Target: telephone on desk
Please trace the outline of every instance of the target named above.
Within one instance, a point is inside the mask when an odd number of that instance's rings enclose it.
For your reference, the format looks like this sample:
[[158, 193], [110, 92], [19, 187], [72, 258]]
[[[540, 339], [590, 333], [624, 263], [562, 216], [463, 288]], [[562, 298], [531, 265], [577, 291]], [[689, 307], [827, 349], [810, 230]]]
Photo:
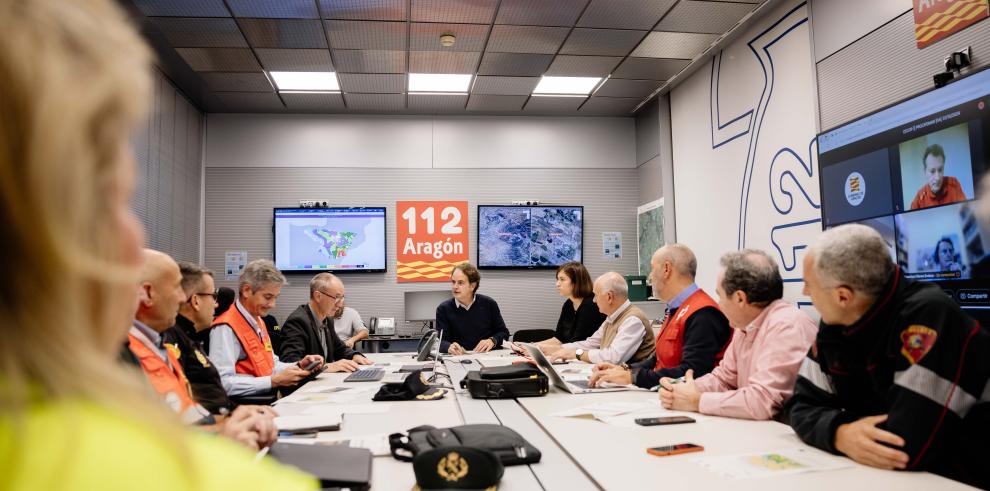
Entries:
[[389, 317], [371, 317], [368, 324], [369, 334], [383, 336], [395, 334], [395, 318]]

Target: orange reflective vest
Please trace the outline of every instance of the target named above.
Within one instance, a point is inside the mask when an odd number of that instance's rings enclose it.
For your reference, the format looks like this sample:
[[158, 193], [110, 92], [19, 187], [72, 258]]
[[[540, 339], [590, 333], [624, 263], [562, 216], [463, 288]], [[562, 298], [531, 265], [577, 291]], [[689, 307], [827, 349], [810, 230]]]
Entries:
[[193, 398], [190, 385], [184, 374], [177, 356], [174, 352], [176, 348], [171, 345], [167, 345], [166, 353], [168, 360], [167, 364], [160, 355], [147, 346], [132, 333], [128, 334], [129, 349], [138, 359], [143, 370], [152, 386], [172, 409], [184, 417], [189, 414], [195, 418], [198, 405]]
[[260, 328], [261, 334], [260, 338], [246, 317], [237, 307], [237, 302], [234, 302], [227, 311], [215, 319], [213, 326], [226, 325], [230, 326], [241, 344], [242, 348], [247, 355], [245, 359], [237, 361], [235, 365], [235, 373], [245, 374], [257, 377], [271, 376], [274, 368], [273, 348], [264, 323], [260, 317], [255, 317], [255, 321]]
[[[657, 337], [656, 344], [656, 350], [657, 360], [655, 369], [678, 367], [682, 363], [684, 334], [687, 321], [694, 313], [703, 308], [708, 307], [718, 308], [718, 303], [702, 290], [699, 289], [693, 293], [665, 320]], [[715, 357], [715, 367], [720, 362], [729, 343], [727, 342]]]

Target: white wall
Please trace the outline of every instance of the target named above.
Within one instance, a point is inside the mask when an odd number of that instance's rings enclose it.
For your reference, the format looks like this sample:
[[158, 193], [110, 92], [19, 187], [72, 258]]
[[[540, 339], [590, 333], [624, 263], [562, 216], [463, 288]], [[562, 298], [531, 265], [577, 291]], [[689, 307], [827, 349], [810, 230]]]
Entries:
[[695, 250], [699, 264], [698, 285], [713, 294], [721, 254], [741, 248], [757, 248], [770, 252], [781, 266], [785, 282], [785, 299], [806, 302], [801, 293], [802, 260], [805, 247], [821, 231], [817, 161], [814, 80], [807, 5], [794, 0], [783, 2], [769, 11], [711, 62], [673, 89], [670, 95], [673, 156], [673, 173], [677, 239]]

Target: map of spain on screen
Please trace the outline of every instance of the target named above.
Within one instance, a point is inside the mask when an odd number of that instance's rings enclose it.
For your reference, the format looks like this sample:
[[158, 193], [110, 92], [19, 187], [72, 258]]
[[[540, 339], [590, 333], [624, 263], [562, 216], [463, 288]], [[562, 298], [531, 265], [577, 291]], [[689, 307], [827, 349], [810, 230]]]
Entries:
[[276, 266], [284, 270], [384, 269], [384, 212], [379, 212], [372, 210], [309, 213], [301, 212], [276, 214]]

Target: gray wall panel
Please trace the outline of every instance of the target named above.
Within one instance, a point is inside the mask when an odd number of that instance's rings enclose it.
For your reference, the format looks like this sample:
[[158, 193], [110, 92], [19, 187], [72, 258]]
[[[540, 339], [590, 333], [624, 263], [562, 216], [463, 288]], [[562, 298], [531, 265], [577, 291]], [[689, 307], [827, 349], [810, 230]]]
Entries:
[[816, 63], [848, 45], [904, 12], [910, 12], [912, 8], [912, 0], [810, 0], [814, 50]]
[[659, 106], [658, 101], [655, 99], [636, 112], [635, 122], [636, 138], [636, 161], [637, 165], [642, 165], [660, 154]]
[[[476, 261], [476, 204], [509, 203], [513, 199], [537, 198], [546, 203], [584, 205], [586, 214], [585, 225], [584, 261], [593, 276], [612, 269], [630, 275], [637, 269], [635, 249], [638, 170], [633, 168], [611, 169], [409, 169], [280, 167], [208, 167], [206, 173], [205, 265], [216, 271], [222, 271], [225, 250], [247, 250], [249, 260], [272, 257], [272, 207], [293, 206], [301, 199], [327, 197], [334, 205], [387, 207], [387, 274], [343, 274], [349, 306], [357, 309], [365, 319], [371, 316], [396, 317], [398, 332], [417, 332], [420, 326], [404, 323], [403, 292], [418, 290], [446, 290], [447, 283], [395, 283], [395, 200], [448, 199], [469, 201], [470, 259]], [[510, 331], [526, 328], [554, 328], [563, 302], [554, 289], [554, 271], [522, 271], [483, 271], [480, 292], [497, 298]], [[288, 286], [284, 289], [274, 313], [281, 320], [307, 298], [309, 275], [292, 275]], [[605, 231], [621, 231], [627, 251], [620, 261], [603, 260], [601, 234]], [[218, 285], [235, 286], [218, 275]]]
[[[663, 196], [663, 189], [661, 175], [661, 160], [658, 156], [637, 167], [639, 191], [639, 200], [640, 204], [645, 204], [657, 200]], [[659, 136], [659, 128], [657, 128], [657, 133]]]
[[910, 10], [817, 64], [817, 75], [821, 130], [827, 130], [931, 87], [933, 74], [944, 70], [943, 58], [952, 51], [968, 46], [973, 48], [973, 70], [990, 63], [990, 21], [984, 20], [956, 34], [923, 49], [916, 49], [913, 14]]

